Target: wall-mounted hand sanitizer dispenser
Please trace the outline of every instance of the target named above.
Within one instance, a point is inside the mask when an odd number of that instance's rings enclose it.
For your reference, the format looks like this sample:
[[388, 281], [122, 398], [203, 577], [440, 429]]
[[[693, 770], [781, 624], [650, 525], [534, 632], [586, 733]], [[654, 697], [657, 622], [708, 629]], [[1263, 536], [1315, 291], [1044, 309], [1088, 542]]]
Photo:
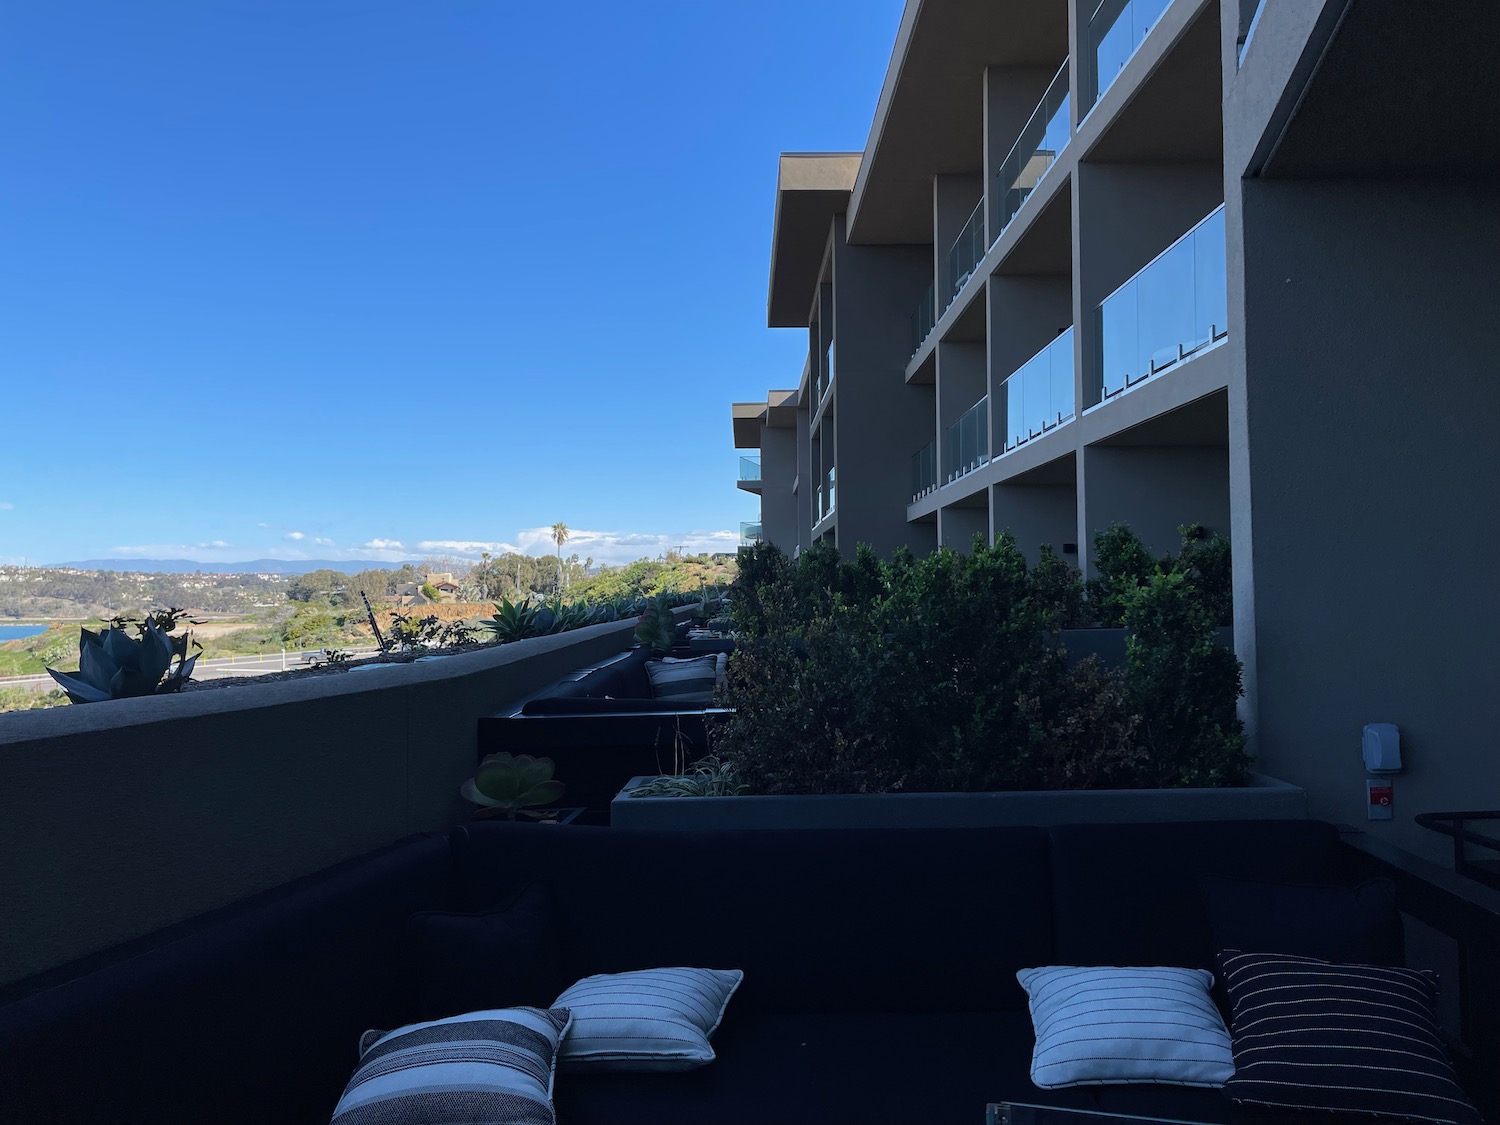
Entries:
[[1399, 773], [1402, 769], [1399, 729], [1395, 724], [1383, 723], [1372, 723], [1364, 726], [1362, 743], [1364, 766], [1369, 773], [1382, 775]]

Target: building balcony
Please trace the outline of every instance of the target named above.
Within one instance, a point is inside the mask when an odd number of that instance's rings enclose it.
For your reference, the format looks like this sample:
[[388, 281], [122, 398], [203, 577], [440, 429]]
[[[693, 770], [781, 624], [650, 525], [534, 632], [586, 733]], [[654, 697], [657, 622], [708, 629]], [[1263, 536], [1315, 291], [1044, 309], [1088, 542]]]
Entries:
[[741, 456], [739, 460], [739, 467], [737, 481], [737, 487], [745, 491], [758, 494], [762, 492], [761, 473], [761, 464], [759, 459]]
[[1069, 63], [1065, 60], [1010, 151], [997, 170], [995, 185], [999, 206], [996, 228], [990, 244], [997, 240], [1067, 144], [1071, 136], [1071, 112], [1068, 78]]
[[951, 483], [989, 462], [989, 397], [985, 395], [956, 421], [946, 428], [943, 442], [945, 483]]
[[762, 542], [762, 524], [758, 521], [740, 523], [740, 537], [739, 546], [748, 547]]
[[1069, 328], [1004, 380], [997, 391], [1001, 415], [1004, 419], [1004, 452], [1008, 452], [1072, 419], [1075, 411], [1073, 329]]
[[985, 252], [984, 237], [984, 201], [982, 197], [947, 253], [945, 270], [946, 293], [943, 305], [945, 309], [951, 304], [972, 274]]
[[1115, 80], [1169, 5], [1172, 0], [1102, 0], [1090, 19], [1087, 33], [1092, 55], [1093, 69], [1093, 95], [1090, 105], [1097, 101]]
[[1222, 341], [1227, 335], [1227, 285], [1224, 211], [1221, 205], [1106, 299], [1095, 312], [1098, 344], [1098, 399], [1104, 401]]
[[936, 323], [935, 302], [935, 284], [929, 283], [922, 300], [913, 311], [910, 318], [911, 332], [910, 338], [911, 346], [910, 355], [915, 356], [932, 331]]
[[938, 487], [937, 470], [937, 454], [935, 441], [930, 441], [912, 456], [912, 493], [911, 502], [915, 503], [932, 493]]

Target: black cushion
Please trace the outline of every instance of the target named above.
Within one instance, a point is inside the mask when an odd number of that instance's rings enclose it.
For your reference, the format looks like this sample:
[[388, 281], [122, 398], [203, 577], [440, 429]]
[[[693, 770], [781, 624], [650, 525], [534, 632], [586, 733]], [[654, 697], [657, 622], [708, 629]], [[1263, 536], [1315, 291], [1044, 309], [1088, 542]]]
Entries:
[[1371, 880], [1358, 886], [1312, 886], [1206, 877], [1201, 881], [1217, 948], [1299, 955], [1337, 962], [1398, 966], [1404, 964], [1403, 934], [1394, 884], [1385, 879]]
[[1215, 969], [1217, 951], [1200, 886], [1203, 876], [1330, 885], [1345, 882], [1340, 845], [1332, 825], [1314, 821], [1289, 820], [1146, 824], [1098, 824], [1050, 828], [1058, 948], [1051, 963], [1075, 965], [1160, 965]]
[[544, 1008], [571, 981], [564, 979], [553, 922], [551, 896], [544, 882], [535, 881], [496, 906], [481, 912], [424, 911], [412, 915], [407, 922], [408, 955], [416, 980], [416, 1020], [438, 1019], [477, 1010], [527, 1006]]
[[771, 1011], [864, 1012], [1025, 1009], [1025, 996], [1013, 974], [1024, 966], [1047, 963], [1051, 953], [1050, 891], [1044, 833], [1034, 828], [655, 832], [573, 826], [554, 831], [498, 823], [469, 825], [454, 831], [455, 878], [474, 907], [493, 902], [514, 889], [521, 876], [551, 880], [568, 971], [575, 977], [670, 965], [743, 969], [747, 975], [734, 1006]]
[[1237, 1100], [1303, 1109], [1325, 1109], [1469, 1125], [1481, 1125], [1481, 1118], [1461, 1089], [1444, 1050], [1434, 1010], [1436, 979], [1432, 973], [1385, 966], [1335, 965], [1318, 959], [1225, 951], [1222, 964], [1233, 1010], [1232, 1029], [1236, 1072], [1226, 1085], [1226, 1092]]

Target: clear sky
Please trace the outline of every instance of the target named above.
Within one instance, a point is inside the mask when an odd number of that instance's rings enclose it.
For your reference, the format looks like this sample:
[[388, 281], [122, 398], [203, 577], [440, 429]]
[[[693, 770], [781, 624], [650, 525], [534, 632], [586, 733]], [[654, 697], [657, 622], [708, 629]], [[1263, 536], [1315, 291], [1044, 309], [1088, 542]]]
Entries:
[[863, 149], [900, 18], [902, 0], [658, 0], [525, 4], [512, 0], [54, 0], [3, 5], [0, 25], [0, 562], [142, 557], [412, 558], [471, 549], [551, 551], [544, 528], [562, 519], [578, 534], [569, 549], [619, 563], [675, 545], [730, 550], [759, 502], [736, 488], [729, 405], [796, 382], [806, 334], [764, 326], [777, 152]]

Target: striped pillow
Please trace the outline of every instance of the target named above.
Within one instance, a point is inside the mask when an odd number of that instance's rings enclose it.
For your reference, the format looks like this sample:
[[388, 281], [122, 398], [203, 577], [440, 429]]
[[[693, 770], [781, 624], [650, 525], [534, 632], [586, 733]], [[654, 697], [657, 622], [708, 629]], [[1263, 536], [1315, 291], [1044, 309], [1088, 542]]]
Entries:
[[1231, 1001], [1236, 1072], [1226, 1090], [1237, 1101], [1291, 1108], [1337, 1110], [1465, 1125], [1480, 1125], [1481, 1117], [1460, 1087], [1443, 1046], [1434, 1010], [1437, 980], [1433, 973], [1402, 968], [1338, 964], [1307, 957], [1223, 952], [1220, 956]]
[[743, 972], [692, 968], [666, 968], [591, 976], [578, 981], [559, 997], [553, 1006], [572, 1010], [574, 1023], [560, 1054], [564, 1070], [681, 1071], [705, 1066], [717, 1057], [708, 1041], [722, 1019], [727, 1003], [743, 979]]
[[716, 657], [710, 654], [699, 657], [685, 658], [669, 658], [646, 662], [645, 669], [649, 678], [654, 698], [682, 702], [711, 703], [716, 680]]
[[415, 1122], [487, 1121], [502, 1125], [556, 1125], [551, 1099], [557, 1049], [570, 1024], [569, 1011], [522, 1007], [490, 1010], [405, 1026], [391, 1032], [367, 1031], [361, 1039], [361, 1062], [334, 1111], [333, 1125], [411, 1125]]
[[1036, 1038], [1031, 1071], [1032, 1082], [1044, 1089], [1115, 1083], [1149, 1083], [1221, 1087], [1234, 1071], [1229, 1033], [1210, 996], [1214, 976], [1205, 970], [1162, 967], [1083, 967], [1051, 966], [1021, 970], [1016, 976], [1028, 994]]

